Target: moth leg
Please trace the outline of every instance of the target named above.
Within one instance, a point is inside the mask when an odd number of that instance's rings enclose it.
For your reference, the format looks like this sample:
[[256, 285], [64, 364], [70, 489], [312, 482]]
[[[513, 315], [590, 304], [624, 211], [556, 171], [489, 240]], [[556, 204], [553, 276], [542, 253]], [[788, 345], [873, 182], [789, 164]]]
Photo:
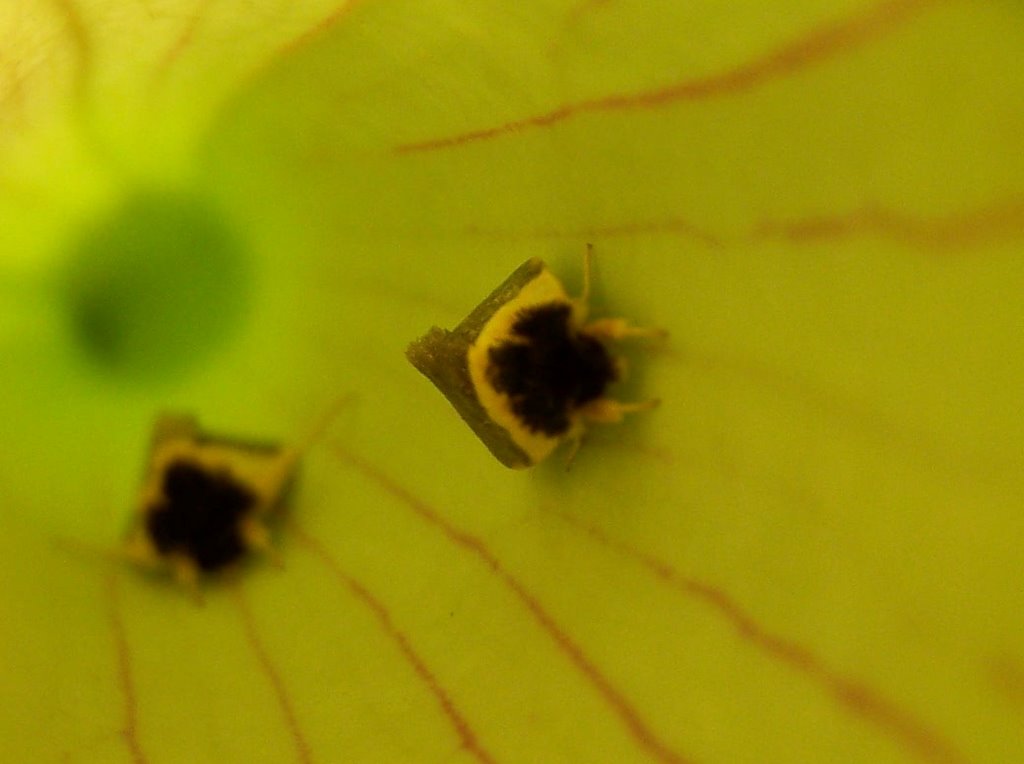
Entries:
[[565, 450], [565, 466], [566, 472], [570, 470], [586, 436], [586, 432], [587, 428], [585, 418], [581, 411], [577, 411], [572, 418], [573, 420], [570, 430], [563, 437], [563, 441], [566, 445]]
[[621, 422], [626, 414], [651, 410], [660, 404], [660, 399], [650, 399], [645, 401], [626, 403], [606, 398], [602, 398], [591, 402], [581, 409], [581, 413], [590, 421], [601, 423], [614, 423]]
[[582, 433], [578, 433], [569, 438], [567, 442], [568, 444], [565, 456], [565, 466], [566, 472], [570, 470], [573, 464], [582, 444], [583, 437]]
[[267, 474], [260, 479], [260, 497], [267, 506], [275, 504], [288, 482], [294, 475], [299, 463], [306, 453], [322, 439], [337, 416], [344, 407], [351, 402], [353, 396], [348, 394], [338, 396], [316, 420], [305, 434], [295, 445], [283, 447], [274, 464], [268, 468]]
[[137, 532], [125, 541], [113, 554], [118, 559], [152, 571], [164, 564], [160, 557], [142, 532]]
[[195, 604], [200, 605], [204, 604], [202, 593], [199, 584], [199, 569], [195, 562], [187, 557], [179, 555], [174, 555], [169, 562], [175, 581], [188, 591]]
[[619, 340], [629, 338], [647, 338], [660, 339], [666, 337], [668, 333], [664, 329], [652, 327], [639, 327], [631, 325], [626, 319], [616, 318], [603, 318], [590, 322], [583, 326], [582, 333], [589, 335], [598, 339], [613, 340]]
[[268, 529], [261, 521], [254, 517], [250, 516], [242, 520], [239, 530], [247, 548], [255, 550], [265, 555], [274, 567], [283, 568], [283, 561], [278, 550], [272, 545]]

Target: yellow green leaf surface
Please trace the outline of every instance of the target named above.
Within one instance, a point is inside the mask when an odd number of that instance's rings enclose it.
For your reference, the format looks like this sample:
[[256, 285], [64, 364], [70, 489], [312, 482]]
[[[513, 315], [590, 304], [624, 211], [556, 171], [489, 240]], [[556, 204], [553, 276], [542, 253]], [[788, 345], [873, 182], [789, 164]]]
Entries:
[[[1012, 762], [1024, 759], [1024, 357], [1024, 5], [931, 0], [792, 0], [779, 4], [613, 0], [364, 0], [5, 0], [0, 6], [0, 670], [0, 760], [7, 762]], [[524, 473], [501, 467], [402, 351], [432, 325], [451, 328], [527, 257], [541, 257], [577, 291], [585, 242], [595, 245], [594, 312], [668, 329], [667, 343], [631, 343], [622, 399], [662, 398], [659, 410], [593, 430], [569, 472], [558, 457]], [[307, 456], [287, 521], [276, 530], [284, 568], [258, 560], [233, 581], [211, 582], [199, 607], [180, 588], [105, 559], [130, 524], [150, 426], [161, 409], [192, 412], [212, 431], [293, 440], [339, 395], [351, 396], [326, 439]]]

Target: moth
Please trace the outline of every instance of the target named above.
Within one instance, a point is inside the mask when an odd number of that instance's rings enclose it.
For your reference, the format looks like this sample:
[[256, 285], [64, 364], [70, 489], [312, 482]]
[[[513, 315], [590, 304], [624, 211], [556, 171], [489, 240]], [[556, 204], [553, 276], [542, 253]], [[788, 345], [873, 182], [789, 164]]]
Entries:
[[621, 318], [589, 319], [592, 249], [588, 244], [584, 258], [582, 295], [573, 298], [544, 262], [534, 257], [521, 265], [451, 332], [435, 327], [407, 348], [407, 357], [414, 366], [434, 383], [499, 461], [509, 468], [527, 468], [544, 460], [563, 443], [569, 443], [568, 460], [574, 457], [588, 426], [593, 423], [616, 423], [627, 414], [655, 408], [658, 399], [624, 403], [609, 396], [607, 389], [625, 375], [625, 362], [613, 352], [612, 343], [625, 339], [665, 337], [665, 330], [635, 326]]
[[280, 565], [279, 555], [273, 546], [267, 522], [286, 500], [303, 456], [322, 435], [341, 404], [340, 398], [301, 443], [291, 446], [269, 441], [248, 440], [210, 433], [201, 428], [193, 415], [166, 412], [158, 417], [154, 426], [132, 526], [119, 555], [147, 570], [168, 572], [197, 598], [200, 577], [232, 569], [252, 553], [260, 553]]

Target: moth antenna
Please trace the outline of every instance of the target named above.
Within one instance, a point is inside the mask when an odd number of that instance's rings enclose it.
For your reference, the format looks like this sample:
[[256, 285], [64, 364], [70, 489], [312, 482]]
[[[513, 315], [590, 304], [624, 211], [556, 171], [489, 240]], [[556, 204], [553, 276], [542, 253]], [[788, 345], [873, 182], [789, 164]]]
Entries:
[[271, 563], [274, 567], [283, 568], [284, 564], [280, 552], [272, 545], [269, 531], [266, 526], [256, 518], [250, 517], [242, 521], [240, 529], [242, 536], [249, 548], [262, 553]]
[[171, 560], [171, 568], [174, 579], [181, 586], [188, 591], [190, 597], [195, 605], [200, 606], [206, 604], [199, 584], [199, 568], [191, 559], [184, 557], [177, 557]]
[[271, 484], [283, 485], [287, 476], [293, 472], [298, 462], [324, 435], [342, 409], [354, 399], [354, 394], [347, 393], [337, 397], [317, 418], [306, 432], [293, 445], [284, 447], [280, 460], [273, 472]]
[[52, 536], [51, 541], [55, 548], [74, 555], [95, 560], [99, 560], [109, 563], [123, 563], [130, 560], [122, 550], [99, 545], [63, 536]]
[[564, 467], [566, 472], [570, 471], [574, 463], [582, 444], [582, 434], [578, 434], [569, 438], [568, 449], [565, 456], [565, 462]]
[[331, 425], [340, 413], [354, 398], [353, 393], [347, 393], [337, 397], [317, 418], [306, 432], [291, 449], [298, 459], [309, 451], [316, 443], [322, 439]]
[[591, 289], [591, 274], [593, 255], [593, 243], [587, 242], [584, 255], [583, 276], [583, 289], [579, 300], [585, 307], [588, 303]]

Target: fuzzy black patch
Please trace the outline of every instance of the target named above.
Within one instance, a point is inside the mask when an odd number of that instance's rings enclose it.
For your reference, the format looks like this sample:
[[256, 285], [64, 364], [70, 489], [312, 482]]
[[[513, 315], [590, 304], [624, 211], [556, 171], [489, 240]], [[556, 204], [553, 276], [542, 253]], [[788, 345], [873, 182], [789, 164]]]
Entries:
[[609, 384], [615, 381], [617, 374], [614, 362], [604, 345], [596, 339], [577, 332], [571, 323], [571, 305], [555, 302], [522, 310], [512, 327], [514, 337], [490, 349], [487, 379], [497, 391], [509, 396], [512, 410], [529, 430], [554, 437], [566, 433], [571, 425], [570, 414], [577, 407], [601, 397]]
[[146, 528], [157, 549], [164, 554], [172, 552], [183, 554], [195, 562], [202, 571], [211, 571], [222, 568], [239, 559], [247, 551], [240, 533], [240, 521], [256, 505], [256, 496], [226, 474], [210, 473], [188, 461], [176, 461], [169, 465], [163, 477], [163, 500], [150, 508], [146, 518]]

